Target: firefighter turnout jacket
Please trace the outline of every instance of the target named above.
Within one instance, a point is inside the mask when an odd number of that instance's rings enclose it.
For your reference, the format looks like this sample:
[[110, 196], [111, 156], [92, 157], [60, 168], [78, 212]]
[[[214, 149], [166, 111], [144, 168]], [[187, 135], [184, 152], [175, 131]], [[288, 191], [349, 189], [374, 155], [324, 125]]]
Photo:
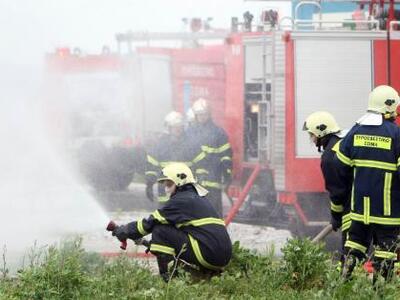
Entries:
[[348, 192], [347, 188], [342, 186], [340, 182], [340, 176], [337, 168], [335, 164], [335, 154], [339, 147], [341, 139], [337, 135], [333, 134], [323, 138], [326, 139], [326, 145], [324, 145], [324, 151], [321, 157], [321, 168], [325, 183], [325, 187], [328, 192], [331, 201], [330, 206], [332, 215], [342, 219], [341, 231], [345, 231], [349, 229], [351, 223], [350, 214], [350, 192]]
[[[200, 265], [207, 269], [214, 270], [218, 270], [227, 265], [230, 260], [232, 253], [232, 247], [230, 238], [225, 227], [224, 221], [218, 217], [215, 210], [207, 199], [198, 195], [191, 183], [177, 188], [177, 192], [171, 196], [170, 200], [161, 208], [152, 213], [148, 218], [134, 222], [128, 223], [128, 237], [134, 240], [142, 237], [152, 232], [155, 227], [161, 225], [171, 225], [185, 233], [189, 239], [191, 249]], [[164, 245], [158, 244], [151, 242], [150, 251], [154, 253], [160, 253], [175, 256], [178, 254], [176, 249], [171, 245]]]
[[[150, 184], [154, 184], [159, 176], [162, 168], [173, 162], [182, 162], [192, 168], [196, 165], [196, 163], [205, 157], [205, 154], [201, 152], [201, 150], [189, 146], [187, 135], [183, 134], [177, 139], [172, 138], [170, 134], [163, 134], [156, 145], [147, 151], [145, 177], [146, 175], [146, 183]], [[169, 197], [165, 195], [164, 187], [159, 184], [158, 193], [158, 199], [161, 203], [167, 201]]]
[[[201, 160], [197, 159], [198, 163], [198, 167], [194, 168], [196, 175], [199, 180], [201, 185], [209, 189], [222, 189], [222, 178], [223, 176], [226, 180], [231, 178], [232, 168], [232, 150], [227, 135], [223, 129], [219, 127], [210, 119], [206, 124], [196, 124], [189, 129], [188, 134], [192, 138], [191, 146], [196, 149], [200, 149], [205, 154], [205, 158]], [[192, 150], [195, 153], [199, 151]]]
[[394, 123], [384, 119], [381, 125], [364, 125], [356, 124], [341, 142], [337, 152], [338, 166], [341, 171], [342, 180], [351, 176], [353, 177], [353, 183], [351, 188], [348, 188], [351, 193], [351, 219], [365, 224], [400, 225], [400, 183], [399, 179], [400, 135], [400, 130]]

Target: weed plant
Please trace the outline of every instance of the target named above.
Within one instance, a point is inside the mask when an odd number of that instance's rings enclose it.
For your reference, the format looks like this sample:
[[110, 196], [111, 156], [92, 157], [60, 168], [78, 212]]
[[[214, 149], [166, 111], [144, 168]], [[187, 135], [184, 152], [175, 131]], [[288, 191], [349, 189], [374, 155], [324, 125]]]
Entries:
[[262, 255], [240, 247], [238, 241], [234, 245], [234, 253], [231, 263], [221, 275], [208, 279], [198, 279], [178, 269], [178, 276], [165, 283], [155, 274], [135, 261], [123, 255], [114, 259], [105, 259], [97, 254], [85, 252], [81, 246], [81, 240], [67, 241], [58, 247], [53, 246], [45, 249], [36, 249], [30, 256], [30, 262], [12, 278], [6, 271], [7, 267], [3, 264], [0, 280], [0, 299], [146, 299], [286, 299], [400, 299], [400, 281], [396, 278], [389, 284], [380, 279], [374, 287], [365, 272], [358, 270], [351, 281], [344, 282], [321, 245], [315, 245], [307, 239], [291, 239], [282, 250], [283, 258], [277, 258], [272, 250]]

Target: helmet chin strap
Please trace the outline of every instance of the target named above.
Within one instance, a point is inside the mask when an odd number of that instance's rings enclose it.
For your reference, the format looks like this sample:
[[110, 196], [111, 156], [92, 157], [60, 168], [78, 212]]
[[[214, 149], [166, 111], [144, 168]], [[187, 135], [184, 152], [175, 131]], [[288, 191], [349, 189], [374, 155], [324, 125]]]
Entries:
[[322, 147], [323, 146], [322, 143], [322, 138], [317, 138], [316, 145], [317, 148], [319, 153], [322, 153], [323, 152]]

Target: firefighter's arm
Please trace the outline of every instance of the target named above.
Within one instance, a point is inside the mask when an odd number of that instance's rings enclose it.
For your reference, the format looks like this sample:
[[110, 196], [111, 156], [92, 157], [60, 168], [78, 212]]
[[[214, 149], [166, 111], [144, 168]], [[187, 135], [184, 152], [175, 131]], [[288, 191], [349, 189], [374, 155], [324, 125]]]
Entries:
[[335, 155], [333, 151], [332, 152], [323, 154], [321, 162], [321, 168], [323, 175], [325, 183], [325, 189], [329, 192], [330, 204], [331, 213], [336, 214], [342, 214], [344, 207], [345, 202], [347, 198], [347, 188], [341, 183], [339, 174], [334, 162], [334, 157]]
[[231, 181], [232, 175], [232, 149], [227, 136], [225, 132], [222, 131], [220, 135], [219, 141], [220, 143], [218, 147], [217, 147], [221, 166], [224, 178], [225, 183], [229, 183]]
[[146, 172], [145, 170], [146, 182], [148, 184], [153, 184], [156, 182], [159, 175], [160, 169], [160, 164], [155, 155], [152, 152], [148, 152], [146, 156]]
[[352, 184], [353, 178], [353, 162], [351, 158], [352, 157], [351, 152], [353, 145], [353, 134], [349, 133], [340, 143], [338, 147], [333, 160], [335, 166], [333, 166], [337, 171], [338, 181], [338, 185], [342, 191], [341, 193], [344, 197], [350, 195], [351, 191]]
[[397, 173], [400, 178], [400, 129], [398, 126], [397, 131], [397, 141], [394, 145], [395, 149], [395, 153], [397, 160]]
[[181, 201], [168, 201], [163, 207], [159, 209], [154, 211], [150, 216], [141, 220], [131, 222], [126, 225], [120, 226], [124, 228], [125, 240], [128, 238], [134, 240], [136, 240], [142, 237], [151, 233], [156, 225], [170, 225], [174, 226], [176, 224], [182, 223], [186, 221], [183, 217], [180, 209], [179, 208]]

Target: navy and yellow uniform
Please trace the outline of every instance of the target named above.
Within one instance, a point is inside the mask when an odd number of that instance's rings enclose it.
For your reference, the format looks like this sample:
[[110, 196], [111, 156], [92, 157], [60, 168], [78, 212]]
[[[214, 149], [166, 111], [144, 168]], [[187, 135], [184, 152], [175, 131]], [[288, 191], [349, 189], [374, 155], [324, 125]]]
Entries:
[[200, 184], [208, 189], [210, 193], [208, 196], [213, 205], [221, 217], [222, 215], [222, 193], [223, 183], [230, 183], [232, 174], [232, 150], [227, 135], [223, 129], [218, 127], [211, 119], [204, 124], [197, 124], [191, 127], [188, 131], [188, 135], [191, 139], [191, 146], [198, 151], [192, 150], [192, 152], [198, 157], [200, 149], [205, 156], [202, 160], [197, 159], [198, 165], [194, 169]]
[[218, 271], [228, 264], [231, 258], [232, 252], [232, 248], [231, 241], [224, 224], [223, 220], [219, 218], [215, 210], [206, 197], [200, 197], [191, 183], [177, 188], [177, 191], [164, 206], [153, 213], [147, 218], [136, 222], [132, 222], [127, 225], [128, 238], [136, 240], [152, 232], [152, 238], [150, 247], [150, 251], [156, 255], [166, 255], [172, 260], [177, 256], [187, 262], [198, 266], [205, 269]]
[[341, 256], [342, 263], [344, 258], [344, 245], [347, 233], [351, 223], [350, 214], [350, 194], [347, 188], [346, 188], [341, 185], [340, 176], [335, 164], [335, 160], [336, 152], [339, 148], [341, 138], [334, 134], [323, 138], [323, 145], [324, 151], [321, 157], [321, 168], [325, 183], [325, 187], [329, 194], [330, 200], [331, 201], [330, 206], [331, 214], [333, 221], [339, 225], [342, 232], [342, 247], [341, 251], [342, 257]]
[[[173, 162], [182, 162], [186, 164], [190, 167], [195, 167], [193, 166], [206, 156], [198, 149], [188, 146], [188, 139], [186, 134], [182, 134], [179, 138], [174, 138], [169, 134], [163, 134], [156, 145], [147, 151], [145, 177], [146, 175], [146, 182], [148, 186], [152, 186], [157, 180], [162, 168]], [[166, 202], [169, 198], [165, 193], [164, 188], [160, 183], [158, 186], [158, 202]]]
[[[360, 260], [364, 258], [367, 250], [372, 240], [375, 247], [374, 260], [380, 265], [384, 262], [392, 263], [396, 257], [395, 248], [400, 226], [400, 181], [399, 175], [400, 141], [400, 129], [392, 122], [384, 120], [382, 115], [380, 125], [366, 125], [356, 124], [341, 142], [337, 155], [338, 161], [337, 165], [340, 170], [343, 184], [351, 193], [351, 218], [352, 222], [349, 231], [348, 238], [345, 244], [347, 252]], [[349, 176], [353, 178], [351, 188], [348, 184]]]

